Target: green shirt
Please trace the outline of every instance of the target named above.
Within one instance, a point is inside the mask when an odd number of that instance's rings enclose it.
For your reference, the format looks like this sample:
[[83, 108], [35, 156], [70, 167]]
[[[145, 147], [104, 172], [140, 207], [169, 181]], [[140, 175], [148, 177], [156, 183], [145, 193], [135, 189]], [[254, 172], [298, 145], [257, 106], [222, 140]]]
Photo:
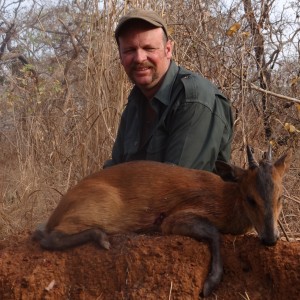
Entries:
[[152, 108], [156, 113], [156, 117], [147, 131], [143, 131], [144, 107], [148, 101], [136, 85], [129, 95], [127, 105], [122, 115], [118, 132], [112, 151], [112, 159], [105, 162], [104, 167], [110, 166], [132, 160], [150, 160], [175, 164], [183, 167], [213, 171], [216, 160], [228, 161], [230, 157], [232, 133], [232, 118], [230, 105], [228, 101], [212, 83], [199, 75], [178, 66], [172, 61], [160, 88], [151, 101]]

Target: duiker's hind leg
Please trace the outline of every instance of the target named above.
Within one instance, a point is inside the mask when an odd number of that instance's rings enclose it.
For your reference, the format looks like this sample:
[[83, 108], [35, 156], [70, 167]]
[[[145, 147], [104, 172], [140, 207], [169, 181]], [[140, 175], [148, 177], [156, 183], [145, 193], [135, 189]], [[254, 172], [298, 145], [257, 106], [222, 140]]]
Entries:
[[72, 247], [80, 245], [91, 241], [95, 242], [101, 246], [106, 249], [110, 249], [110, 244], [107, 236], [105, 232], [98, 228], [92, 228], [81, 232], [73, 234], [69, 234], [58, 231], [53, 231], [48, 234], [44, 232], [44, 237], [40, 241], [41, 246], [46, 249], [51, 250], [61, 250]]
[[46, 224], [44, 223], [40, 224], [39, 224], [36, 229], [33, 233], [32, 236], [32, 240], [36, 241], [40, 241], [41, 240], [45, 237], [45, 234]]
[[223, 266], [221, 257], [220, 252], [220, 234], [216, 227], [206, 220], [205, 219], [191, 213], [182, 211], [172, 215], [168, 216], [163, 222], [161, 226], [163, 233], [168, 234], [176, 234], [190, 237], [200, 241], [201, 240], [208, 240], [211, 250], [211, 262], [210, 271], [205, 281], [203, 289], [202, 294], [205, 297], [211, 294], [212, 292], [217, 286], [221, 280], [223, 272]]

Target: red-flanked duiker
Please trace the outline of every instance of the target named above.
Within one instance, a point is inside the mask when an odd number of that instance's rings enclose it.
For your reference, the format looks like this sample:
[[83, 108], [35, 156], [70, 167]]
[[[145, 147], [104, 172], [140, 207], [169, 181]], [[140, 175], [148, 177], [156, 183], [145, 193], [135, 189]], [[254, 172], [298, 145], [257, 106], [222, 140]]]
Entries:
[[254, 159], [249, 146], [247, 150], [249, 166], [247, 170], [222, 162], [216, 162], [216, 168], [220, 176], [206, 171], [189, 169], [169, 164], [146, 161], [137, 161], [120, 164], [100, 171], [85, 178], [67, 192], [63, 197], [45, 225], [37, 229], [33, 235], [33, 239], [40, 240], [41, 247], [52, 250], [60, 250], [82, 244], [93, 240], [107, 250], [110, 246], [108, 235], [130, 232], [140, 233], [159, 232], [166, 235], [173, 234], [186, 236], [199, 240], [205, 240], [209, 242], [212, 254], [210, 271], [204, 283], [202, 295], [207, 296], [215, 289], [221, 279], [223, 271], [222, 260], [220, 254], [220, 233], [237, 235], [245, 233], [254, 228], [263, 244], [271, 246], [275, 244], [279, 236], [277, 225], [282, 206], [282, 196], [283, 190], [282, 179], [288, 168], [291, 160], [291, 152], [287, 152], [274, 163], [272, 163], [271, 146], [259, 164]]

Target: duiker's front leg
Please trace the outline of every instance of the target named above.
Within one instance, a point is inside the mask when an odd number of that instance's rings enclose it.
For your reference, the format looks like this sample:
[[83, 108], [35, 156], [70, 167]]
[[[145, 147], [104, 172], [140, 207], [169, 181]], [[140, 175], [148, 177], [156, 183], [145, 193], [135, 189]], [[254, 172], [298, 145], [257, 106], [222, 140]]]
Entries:
[[221, 280], [223, 272], [223, 266], [221, 257], [220, 252], [220, 234], [216, 227], [211, 224], [210, 222], [203, 218], [190, 212], [185, 211], [181, 211], [171, 215], [165, 218], [161, 226], [163, 233], [168, 234], [176, 234], [190, 237], [200, 241], [201, 240], [208, 240], [211, 250], [211, 265], [209, 274], [206, 279], [204, 285], [203, 289], [202, 294], [205, 297], [211, 294], [212, 292], [217, 286]]

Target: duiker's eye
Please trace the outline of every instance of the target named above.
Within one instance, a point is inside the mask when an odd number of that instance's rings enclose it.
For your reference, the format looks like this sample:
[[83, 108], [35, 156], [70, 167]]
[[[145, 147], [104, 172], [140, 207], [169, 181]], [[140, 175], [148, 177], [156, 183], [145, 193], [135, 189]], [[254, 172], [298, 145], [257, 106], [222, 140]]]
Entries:
[[256, 202], [255, 201], [252, 197], [248, 196], [246, 198], [247, 203], [252, 207], [255, 207], [256, 206]]

